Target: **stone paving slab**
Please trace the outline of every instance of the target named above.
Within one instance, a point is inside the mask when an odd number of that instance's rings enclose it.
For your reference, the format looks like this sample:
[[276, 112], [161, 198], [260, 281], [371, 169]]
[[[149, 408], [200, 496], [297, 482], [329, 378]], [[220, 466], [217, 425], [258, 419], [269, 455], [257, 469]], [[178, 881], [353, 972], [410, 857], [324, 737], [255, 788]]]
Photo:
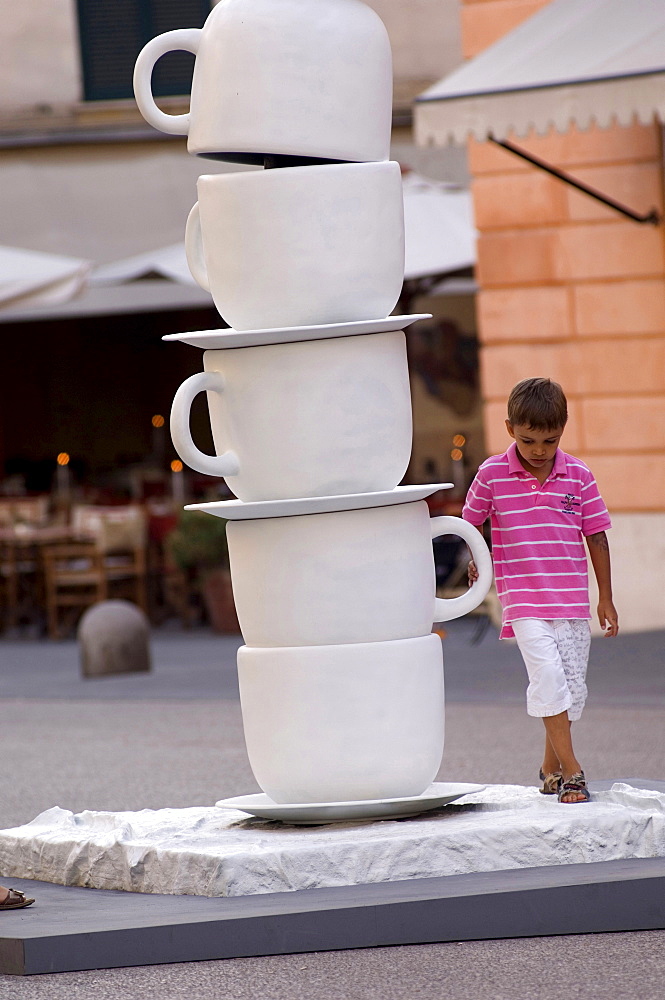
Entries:
[[[238, 636], [219, 636], [205, 630], [175, 631], [156, 629], [151, 636], [153, 668], [150, 674], [130, 674], [92, 678], [81, 677], [79, 645], [73, 640], [52, 642], [0, 637], [0, 698], [46, 698], [58, 700], [151, 700], [238, 699], [236, 653], [243, 640]], [[447, 701], [524, 705], [527, 680], [520, 654], [513, 641], [498, 640], [498, 632], [492, 625], [479, 643], [473, 642], [477, 620], [467, 617], [446, 623], [446, 637], [443, 642]], [[665, 674], [662, 669], [665, 630], [636, 633], [622, 633], [616, 642], [600, 637], [592, 639], [588, 680], [590, 692], [589, 705], [652, 706], [665, 704]]]

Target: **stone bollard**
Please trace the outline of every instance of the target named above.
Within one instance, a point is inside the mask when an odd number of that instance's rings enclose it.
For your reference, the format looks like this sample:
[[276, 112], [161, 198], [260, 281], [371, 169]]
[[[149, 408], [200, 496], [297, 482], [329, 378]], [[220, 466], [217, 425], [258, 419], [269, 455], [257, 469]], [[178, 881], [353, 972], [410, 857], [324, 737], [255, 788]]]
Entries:
[[86, 611], [80, 621], [77, 634], [80, 646], [82, 676], [88, 677], [135, 672], [145, 672], [151, 669], [148, 620], [142, 610], [134, 604], [124, 600], [107, 600], [95, 604]]

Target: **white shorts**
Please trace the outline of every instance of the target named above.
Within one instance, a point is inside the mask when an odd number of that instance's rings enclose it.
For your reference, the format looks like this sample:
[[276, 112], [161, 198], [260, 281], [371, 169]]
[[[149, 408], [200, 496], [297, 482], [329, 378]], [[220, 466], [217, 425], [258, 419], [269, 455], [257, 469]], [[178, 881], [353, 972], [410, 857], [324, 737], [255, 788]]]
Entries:
[[535, 717], [545, 717], [557, 715], [567, 710], [569, 719], [576, 722], [581, 716], [587, 696], [586, 675], [590, 644], [590, 626], [588, 621], [583, 619], [565, 619], [547, 620], [527, 618], [511, 622], [528, 673], [529, 681], [527, 692], [527, 713]]

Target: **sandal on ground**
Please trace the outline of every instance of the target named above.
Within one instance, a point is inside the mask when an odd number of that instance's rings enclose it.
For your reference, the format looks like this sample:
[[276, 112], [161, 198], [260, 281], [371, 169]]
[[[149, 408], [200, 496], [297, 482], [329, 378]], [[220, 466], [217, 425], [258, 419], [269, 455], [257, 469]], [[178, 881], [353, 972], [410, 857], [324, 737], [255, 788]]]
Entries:
[[9, 888], [7, 898], [0, 903], [0, 910], [15, 909], [26, 907], [35, 902], [35, 898], [27, 898], [22, 891]]
[[[562, 781], [561, 785], [558, 792], [558, 801], [563, 804], [580, 804], [584, 802], [588, 802], [590, 798], [590, 793], [587, 787], [584, 772], [581, 771], [574, 774], [566, 781]], [[570, 793], [578, 793], [582, 795], [583, 799], [576, 799], [566, 800], [564, 796]]]
[[541, 768], [539, 774], [539, 778], [543, 783], [543, 787], [538, 790], [545, 795], [551, 795], [558, 794], [562, 780], [562, 774], [559, 770], [546, 775]]

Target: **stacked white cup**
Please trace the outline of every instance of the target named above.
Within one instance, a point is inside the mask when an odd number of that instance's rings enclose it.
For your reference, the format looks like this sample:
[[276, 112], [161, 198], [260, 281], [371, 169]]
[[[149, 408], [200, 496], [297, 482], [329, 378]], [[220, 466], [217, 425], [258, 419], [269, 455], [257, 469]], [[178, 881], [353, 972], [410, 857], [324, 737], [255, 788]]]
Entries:
[[[280, 167], [199, 177], [197, 202], [187, 221], [186, 245], [190, 269], [232, 326], [228, 335], [242, 333], [242, 347], [225, 346], [222, 330], [204, 355], [204, 370], [188, 379], [174, 395], [171, 434], [180, 457], [195, 470], [224, 478], [239, 500], [196, 506], [230, 519], [227, 528], [234, 596], [245, 643], [237, 655], [247, 751], [258, 783], [275, 803], [317, 803], [417, 797], [430, 785], [440, 765], [445, 735], [442, 645], [431, 624], [464, 614], [481, 603], [491, 583], [491, 560], [480, 533], [457, 517], [430, 518], [423, 497], [441, 487], [399, 488], [410, 458], [412, 429], [405, 337], [390, 315], [400, 295], [404, 265], [403, 201], [399, 164], [390, 161], [391, 61], [387, 32], [377, 15], [359, 0], [225, 0], [212, 11], [203, 29], [185, 29], [154, 38], [138, 57], [135, 75], [137, 102], [147, 120], [166, 131], [187, 134], [190, 153]], [[149, 89], [154, 60], [174, 47], [196, 53], [190, 115], [168, 116], [157, 109]], [[481, 577], [461, 599], [437, 600], [431, 538], [453, 532], [468, 541]], [[194, 397], [206, 390], [216, 455], [204, 455], [190, 438], [189, 413]]]

